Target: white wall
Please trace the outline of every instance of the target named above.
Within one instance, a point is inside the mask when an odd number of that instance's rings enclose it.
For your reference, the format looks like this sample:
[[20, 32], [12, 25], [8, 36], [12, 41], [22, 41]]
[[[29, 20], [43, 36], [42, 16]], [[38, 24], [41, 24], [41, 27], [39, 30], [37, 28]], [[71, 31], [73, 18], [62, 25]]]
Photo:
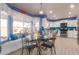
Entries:
[[[60, 27], [60, 23], [67, 23], [67, 27], [68, 26], [74, 27], [73, 26], [77, 27], [77, 20], [60, 20], [62, 21], [54, 22], [53, 23], [52, 27]], [[75, 30], [71, 30], [73, 31], [68, 30], [68, 37], [73, 38], [77, 38], [77, 31]], [[58, 36], [60, 36], [60, 30], [58, 33]]]
[[[75, 30], [69, 31], [68, 29], [68, 37], [77, 38], [77, 31]], [[77, 20], [72, 20], [68, 21], [68, 26], [73, 26], [77, 27]]]
[[19, 40], [10, 41], [5, 43], [1, 45], [2, 50], [1, 51], [1, 55], [10, 53], [17, 50], [18, 48], [19, 50], [22, 46], [22, 42], [21, 39], [17, 39]]

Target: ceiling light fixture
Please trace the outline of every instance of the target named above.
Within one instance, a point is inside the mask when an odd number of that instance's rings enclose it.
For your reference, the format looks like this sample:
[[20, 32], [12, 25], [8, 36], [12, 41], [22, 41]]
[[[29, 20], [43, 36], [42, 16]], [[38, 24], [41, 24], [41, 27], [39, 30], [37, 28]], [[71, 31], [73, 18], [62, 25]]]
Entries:
[[54, 12], [52, 10], [48, 12], [51, 14]]
[[70, 8], [72, 9], [76, 6], [74, 4], [70, 4]]
[[42, 3], [40, 3], [40, 9], [39, 14], [44, 14], [44, 13], [42, 9]]
[[44, 14], [44, 12], [42, 10], [38, 13], [40, 14]]

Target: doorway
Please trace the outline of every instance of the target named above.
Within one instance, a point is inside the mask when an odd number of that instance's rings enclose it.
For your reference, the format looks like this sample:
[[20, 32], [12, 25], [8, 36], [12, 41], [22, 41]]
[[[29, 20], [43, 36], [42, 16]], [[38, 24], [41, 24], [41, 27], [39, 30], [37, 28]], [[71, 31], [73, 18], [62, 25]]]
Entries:
[[60, 36], [63, 37], [67, 37], [67, 30], [68, 32], [67, 27], [67, 23], [61, 23], [60, 26], [61, 30], [60, 28]]

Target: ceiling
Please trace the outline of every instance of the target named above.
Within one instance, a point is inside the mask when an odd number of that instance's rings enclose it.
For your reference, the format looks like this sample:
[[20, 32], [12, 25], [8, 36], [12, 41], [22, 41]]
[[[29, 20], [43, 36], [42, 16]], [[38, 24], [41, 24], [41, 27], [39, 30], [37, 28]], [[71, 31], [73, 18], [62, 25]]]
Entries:
[[[50, 18], [58, 18], [56, 19], [63, 18], [70, 17], [79, 15], [79, 4], [75, 3], [77, 4], [72, 3], [74, 4], [68, 3], [41, 3], [43, 4], [37, 3], [10, 3], [10, 5], [14, 6], [26, 12], [28, 12], [32, 14], [39, 14], [40, 10], [43, 10], [44, 14], [45, 14]], [[72, 6], [71, 7], [71, 5], [72, 5]], [[71, 8], [72, 7], [74, 8]]]

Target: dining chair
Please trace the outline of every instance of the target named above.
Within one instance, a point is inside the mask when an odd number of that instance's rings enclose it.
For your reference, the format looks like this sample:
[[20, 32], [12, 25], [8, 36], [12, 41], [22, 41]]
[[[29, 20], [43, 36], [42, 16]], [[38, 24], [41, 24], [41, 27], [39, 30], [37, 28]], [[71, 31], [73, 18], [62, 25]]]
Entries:
[[[56, 49], [55, 49], [55, 40], [56, 40], [56, 35], [57, 35], [58, 31], [56, 31], [53, 35], [52, 38], [48, 38], [47, 41], [44, 41], [44, 43], [43, 44], [41, 44], [43, 47], [50, 48], [51, 54], [56, 54]], [[46, 40], [46, 39], [45, 40]]]

